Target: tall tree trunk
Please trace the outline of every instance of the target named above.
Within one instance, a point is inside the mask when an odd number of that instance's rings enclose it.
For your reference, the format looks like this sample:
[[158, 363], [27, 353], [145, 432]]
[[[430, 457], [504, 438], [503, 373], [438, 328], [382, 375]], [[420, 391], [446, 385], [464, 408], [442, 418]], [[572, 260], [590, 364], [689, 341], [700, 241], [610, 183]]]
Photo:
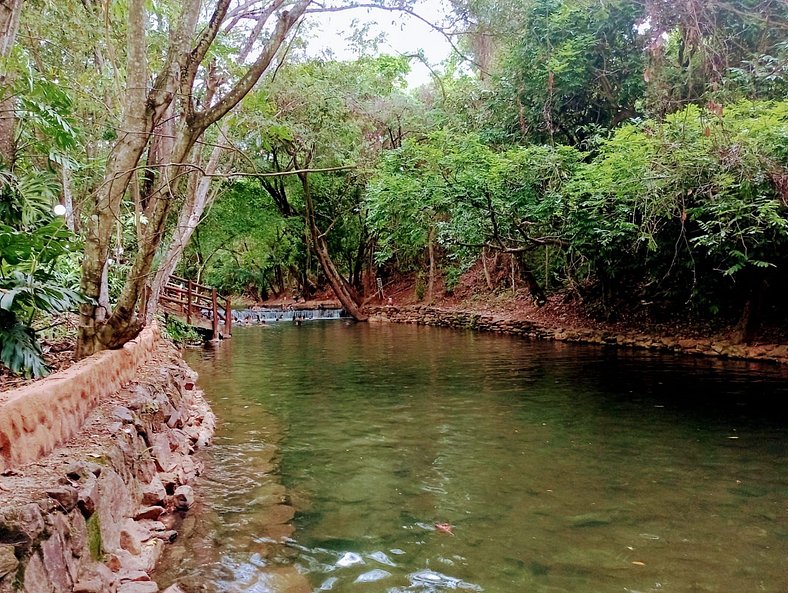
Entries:
[[[544, 290], [538, 282], [533, 272], [527, 264], [522, 254], [518, 254], [517, 263], [520, 270], [520, 275], [529, 291], [534, 304], [538, 307], [542, 307], [546, 302], [546, 296]], [[514, 265], [514, 258], [513, 260], [513, 267]]]
[[129, 13], [127, 89], [124, 100], [124, 114], [120, 128], [123, 132], [113, 148], [107, 163], [105, 182], [100, 187], [92, 215], [89, 219], [85, 244], [85, 256], [83, 261], [81, 286], [83, 293], [94, 301], [81, 306], [81, 318], [76, 353], [79, 358], [89, 355], [103, 348], [98, 333], [104, 312], [99, 303], [103, 278], [108, 258], [113, 225], [120, 217], [120, 208], [122, 199], [148, 140], [150, 115], [146, 106], [147, 68], [145, 33], [145, 9], [143, 0], [130, 0]]
[[324, 236], [319, 231], [316, 222], [312, 197], [307, 173], [298, 173], [302, 184], [306, 209], [307, 224], [312, 244], [322, 269], [329, 283], [345, 309], [353, 318], [359, 321], [366, 321], [368, 317], [361, 310], [356, 296], [352, 288], [337, 269], [329, 253], [327, 243]]
[[[205, 167], [205, 175], [198, 173], [194, 173], [196, 181], [190, 185], [186, 200], [180, 211], [179, 218], [170, 240], [168, 249], [160, 266], [150, 286], [150, 296], [146, 305], [146, 323], [151, 322], [156, 311], [161, 290], [171, 276], [182, 256], [184, 249], [189, 242], [208, 205], [212, 202], [216, 192], [211, 192], [212, 179], [211, 175], [216, 171], [225, 145], [219, 144], [213, 148], [209, 161]], [[229, 130], [229, 125], [226, 120], [221, 127], [220, 138], [225, 138]]]
[[8, 63], [16, 38], [23, 4], [23, 0], [0, 0], [0, 161], [7, 169], [12, 169], [14, 164], [16, 149], [16, 116], [13, 89], [14, 77]]
[[487, 250], [486, 246], [482, 248], [481, 258], [483, 266], [483, 270], [487, 286], [491, 292], [494, 288], [488, 268], [487, 263]]
[[752, 287], [746, 300], [738, 323], [734, 330], [733, 341], [737, 344], [749, 344], [755, 339], [756, 333], [760, 326], [762, 317], [763, 303], [768, 287], [768, 283], [766, 279], [762, 277], [757, 279], [752, 283]]
[[65, 210], [64, 218], [68, 229], [73, 232], [78, 231], [77, 218], [77, 214], [74, 207], [73, 194], [71, 182], [71, 171], [66, 165], [60, 165], [62, 192], [62, 199]]
[[428, 280], [428, 294], [427, 292], [428, 303], [432, 303], [434, 299], [434, 290], [436, 270], [435, 259], [435, 251], [434, 247], [435, 237], [435, 227], [431, 226], [429, 231], [428, 240], [429, 275]]

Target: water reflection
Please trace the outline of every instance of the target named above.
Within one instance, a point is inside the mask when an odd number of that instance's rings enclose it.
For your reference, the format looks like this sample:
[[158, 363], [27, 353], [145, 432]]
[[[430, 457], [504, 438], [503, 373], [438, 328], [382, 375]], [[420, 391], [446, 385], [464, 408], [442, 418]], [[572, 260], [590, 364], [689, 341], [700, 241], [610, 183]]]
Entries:
[[215, 350], [193, 353], [191, 360], [223, 423], [200, 492], [204, 505], [192, 534], [174, 549], [162, 582], [177, 580], [193, 591], [307, 591], [424, 592], [454, 590], [489, 591], [788, 591], [784, 562], [788, 552], [785, 409], [786, 375], [781, 368], [696, 358], [648, 356], [627, 351], [522, 341], [503, 337], [402, 326], [349, 325], [336, 323], [239, 330], [231, 342]]

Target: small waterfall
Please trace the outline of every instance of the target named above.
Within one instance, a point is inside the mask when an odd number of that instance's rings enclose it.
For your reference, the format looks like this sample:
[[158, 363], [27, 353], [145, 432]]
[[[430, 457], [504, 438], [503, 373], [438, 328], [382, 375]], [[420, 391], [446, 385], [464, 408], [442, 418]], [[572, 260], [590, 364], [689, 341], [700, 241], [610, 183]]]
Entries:
[[232, 310], [233, 321], [244, 324], [254, 324], [267, 323], [281, 321], [295, 321], [299, 320], [303, 321], [339, 319], [344, 317], [344, 309], [297, 309], [275, 308], [258, 308], [260, 309]]

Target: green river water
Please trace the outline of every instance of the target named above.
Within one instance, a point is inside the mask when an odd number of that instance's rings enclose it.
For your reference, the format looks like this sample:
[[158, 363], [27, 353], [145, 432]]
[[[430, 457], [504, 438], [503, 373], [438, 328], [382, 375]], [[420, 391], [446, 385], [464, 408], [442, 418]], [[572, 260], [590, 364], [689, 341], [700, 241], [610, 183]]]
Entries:
[[203, 454], [207, 471], [197, 486], [200, 503], [183, 524], [186, 534], [169, 549], [157, 579], [161, 585], [179, 581], [186, 591], [303, 593], [309, 591], [384, 593], [463, 591], [498, 593], [695, 593], [788, 593], [788, 418], [788, 373], [780, 367], [515, 339], [510, 337], [401, 325], [351, 324], [335, 321], [236, 329], [232, 340], [214, 349], [189, 351], [187, 357], [220, 420], [214, 446]]

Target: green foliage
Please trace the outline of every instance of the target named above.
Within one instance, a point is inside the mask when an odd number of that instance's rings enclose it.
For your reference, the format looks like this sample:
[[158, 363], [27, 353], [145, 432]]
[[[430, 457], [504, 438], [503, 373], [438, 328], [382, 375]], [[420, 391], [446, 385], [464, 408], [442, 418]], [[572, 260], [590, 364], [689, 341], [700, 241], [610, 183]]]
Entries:
[[648, 3], [649, 64], [645, 72], [648, 83], [647, 103], [653, 113], [661, 115], [683, 109], [690, 102], [701, 104], [710, 99], [727, 104], [742, 99], [781, 99], [785, 97], [786, 33], [788, 29], [784, 0], [739, 0], [735, 2], [716, 0], [693, 0], [680, 3], [661, 1]]
[[553, 238], [561, 204], [558, 190], [579, 162], [580, 154], [572, 148], [535, 146], [497, 151], [484, 144], [477, 134], [458, 136], [439, 132], [423, 143], [406, 142], [403, 147], [386, 155], [368, 190], [369, 222], [376, 234], [379, 248], [377, 255], [380, 262], [396, 260], [400, 266], [420, 267], [431, 229], [438, 229], [440, 241], [450, 256], [466, 264], [478, 258], [480, 250], [487, 245], [499, 250], [531, 248]]
[[37, 377], [46, 375], [48, 371], [42, 359], [42, 352], [33, 328], [33, 323], [38, 315], [62, 313], [71, 310], [84, 300], [78, 292], [63, 282], [62, 272], [57, 269], [57, 262], [72, 249], [72, 236], [62, 225], [62, 221], [55, 220], [30, 232], [19, 231], [6, 225], [0, 225], [0, 361], [13, 372]]
[[22, 175], [0, 168], [0, 219], [6, 224], [22, 229], [32, 229], [43, 221], [51, 218], [53, 205], [57, 203], [59, 187], [53, 175], [45, 171], [33, 171]]
[[738, 286], [746, 286], [751, 278], [783, 266], [788, 254], [788, 102], [742, 102], [709, 111], [692, 106], [667, 117], [664, 122], [650, 120], [624, 126], [598, 145], [595, 157], [565, 146], [535, 146], [492, 149], [475, 134], [435, 133], [423, 142], [409, 142], [385, 155], [368, 188], [369, 222], [377, 237], [379, 261], [406, 270], [423, 270], [429, 231], [435, 228], [451, 267], [461, 268], [478, 259], [481, 247], [523, 255], [522, 263], [542, 275], [543, 247], [549, 248], [549, 277], [583, 289], [587, 301], [606, 311], [620, 310], [621, 303], [655, 305], [661, 310], [677, 309], [689, 302], [700, 312], [743, 298]]
[[554, 141], [578, 145], [594, 134], [596, 127], [608, 128], [636, 115], [635, 105], [644, 92], [643, 71], [645, 62], [643, 37], [636, 33], [636, 25], [644, 16], [641, 4], [627, 0], [532, 0], [515, 13], [520, 20], [519, 33], [513, 40], [496, 82], [496, 92], [491, 108], [494, 124], [500, 131], [502, 140], [523, 138], [537, 142]]
[[166, 338], [179, 345], [190, 344], [199, 344], [204, 341], [196, 329], [177, 318], [173, 316], [166, 316], [165, 322], [163, 326], [163, 333]]
[[734, 279], [748, 271], [780, 266], [788, 252], [788, 217], [784, 181], [788, 159], [788, 103], [740, 103], [726, 107], [723, 115], [691, 107], [669, 116], [663, 124], [651, 121], [625, 127], [602, 145], [599, 156], [580, 170], [565, 190], [568, 207], [566, 231], [573, 251], [588, 266], [587, 270], [602, 280], [609, 297], [631, 298], [633, 290], [645, 302], [679, 303], [694, 300], [701, 304], [717, 301], [736, 286], [723, 282], [725, 276]]
[[192, 243], [185, 254], [183, 265], [186, 274], [204, 281], [224, 293], [233, 294], [258, 293], [267, 291], [274, 282], [274, 272], [277, 267], [287, 268], [296, 264], [304, 248], [303, 238], [304, 234], [303, 223], [296, 219], [285, 220], [266, 199], [266, 195], [255, 181], [245, 180], [227, 186], [216, 199], [212, 209], [198, 230]]

